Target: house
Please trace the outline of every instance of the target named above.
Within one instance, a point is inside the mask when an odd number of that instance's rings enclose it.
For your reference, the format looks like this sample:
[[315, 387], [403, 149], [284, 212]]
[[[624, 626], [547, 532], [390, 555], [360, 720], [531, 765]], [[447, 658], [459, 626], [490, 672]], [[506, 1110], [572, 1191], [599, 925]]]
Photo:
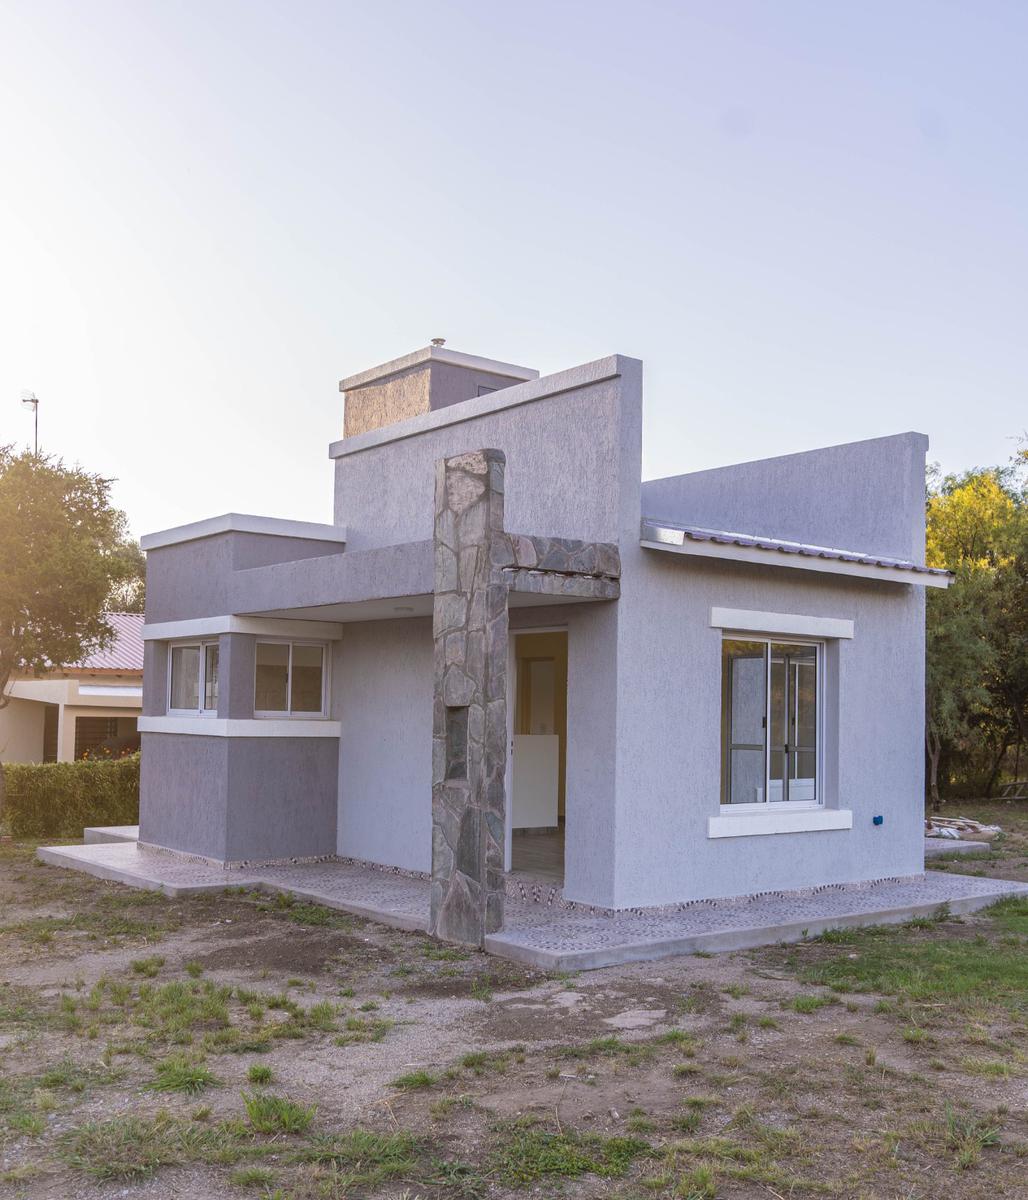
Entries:
[[334, 467], [334, 523], [323, 525], [231, 513], [148, 536], [139, 845], [224, 865], [348, 860], [431, 880], [429, 931], [474, 946], [503, 926], [510, 880], [542, 880], [563, 903], [606, 912], [917, 876], [923, 872], [923, 720], [925, 587], [946, 587], [948, 574], [924, 567], [925, 435], [910, 433], [642, 482], [642, 363], [617, 355], [551, 375], [433, 345], [344, 380], [344, 436], [328, 448]]
[[43, 677], [25, 676], [12, 679], [6, 688], [9, 702], [0, 712], [0, 763], [32, 763], [77, 760], [106, 748], [116, 753], [138, 748], [137, 720], [141, 711], [143, 674], [143, 614], [118, 612], [107, 615], [115, 635], [111, 646], [88, 655], [81, 662], [56, 668]]

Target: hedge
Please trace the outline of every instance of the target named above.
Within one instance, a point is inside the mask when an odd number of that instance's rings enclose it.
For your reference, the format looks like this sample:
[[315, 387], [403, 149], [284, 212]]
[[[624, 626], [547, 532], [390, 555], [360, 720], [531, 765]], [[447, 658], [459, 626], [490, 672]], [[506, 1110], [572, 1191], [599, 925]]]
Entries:
[[85, 826], [138, 824], [140, 756], [139, 752], [117, 759], [36, 764], [7, 764], [3, 766], [5, 793], [0, 822], [6, 832], [16, 837], [33, 838], [81, 838]]

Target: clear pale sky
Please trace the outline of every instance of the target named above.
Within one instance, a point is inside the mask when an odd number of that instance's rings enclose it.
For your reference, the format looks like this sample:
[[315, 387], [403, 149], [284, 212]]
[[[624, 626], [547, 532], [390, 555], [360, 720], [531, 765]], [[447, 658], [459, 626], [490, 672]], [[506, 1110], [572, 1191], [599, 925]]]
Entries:
[[927, 432], [945, 469], [1006, 461], [1028, 417], [1028, 4], [995, 0], [626, 3], [352, 2], [0, 0], [0, 442], [30, 440], [32, 414], [18, 403], [22, 388], [39, 394], [42, 446], [112, 477], [135, 534], [227, 511], [331, 520], [330, 440], [341, 432], [340, 378], [445, 336], [450, 347], [538, 367], [544, 374], [616, 351], [645, 360], [645, 476], [656, 476], [911, 429]]

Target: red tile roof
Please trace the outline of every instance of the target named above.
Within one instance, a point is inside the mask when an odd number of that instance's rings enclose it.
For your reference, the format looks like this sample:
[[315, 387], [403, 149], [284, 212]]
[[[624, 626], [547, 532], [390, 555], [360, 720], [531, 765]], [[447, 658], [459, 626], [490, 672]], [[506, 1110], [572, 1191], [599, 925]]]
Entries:
[[141, 672], [143, 668], [143, 648], [142, 631], [144, 619], [143, 614], [115, 612], [107, 615], [107, 620], [114, 630], [116, 637], [108, 648], [96, 651], [77, 663], [67, 665], [64, 670], [96, 670]]

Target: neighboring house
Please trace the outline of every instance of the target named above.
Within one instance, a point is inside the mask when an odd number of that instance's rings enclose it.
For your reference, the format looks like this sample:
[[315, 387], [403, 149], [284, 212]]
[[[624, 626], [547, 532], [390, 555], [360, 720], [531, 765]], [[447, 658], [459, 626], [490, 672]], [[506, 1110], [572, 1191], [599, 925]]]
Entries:
[[69, 761], [108, 750], [118, 754], [138, 747], [137, 720], [141, 712], [143, 672], [142, 613], [112, 613], [107, 617], [116, 634], [111, 647], [93, 653], [79, 663], [58, 668], [43, 677], [28, 676], [12, 679], [5, 690], [11, 701], [0, 712], [0, 762], [20, 763]]
[[508, 871], [559, 883], [566, 899], [609, 911], [918, 874], [923, 870], [924, 587], [947, 585], [948, 575], [924, 568], [924, 437], [914, 432], [642, 483], [642, 363], [616, 355], [541, 379], [537, 372], [432, 346], [345, 380], [345, 436], [329, 448], [335, 471], [334, 524], [322, 525], [230, 514], [143, 538], [148, 553], [140, 843], [227, 864], [346, 858], [432, 876], [430, 929], [439, 936], [476, 944], [502, 926]]

